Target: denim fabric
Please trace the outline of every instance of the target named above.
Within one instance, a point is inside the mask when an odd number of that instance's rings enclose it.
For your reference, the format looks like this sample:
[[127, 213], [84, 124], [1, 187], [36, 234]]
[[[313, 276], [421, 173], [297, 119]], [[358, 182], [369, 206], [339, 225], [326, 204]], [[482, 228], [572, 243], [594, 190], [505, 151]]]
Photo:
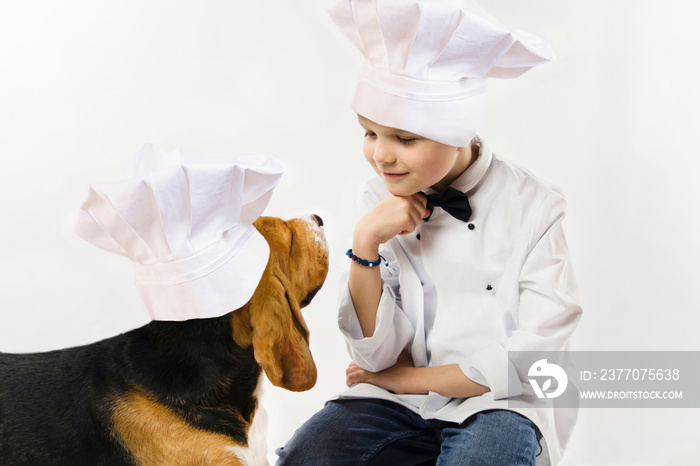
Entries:
[[402, 406], [385, 400], [365, 399], [340, 399], [329, 402], [300, 428], [283, 448], [277, 449], [278, 466], [423, 466], [430, 465], [445, 466], [468, 465], [493, 466], [534, 465], [536, 456], [540, 451], [539, 440], [541, 436], [536, 426], [528, 419], [514, 412], [502, 410], [485, 411], [476, 414], [460, 424], [437, 420], [426, 420]]

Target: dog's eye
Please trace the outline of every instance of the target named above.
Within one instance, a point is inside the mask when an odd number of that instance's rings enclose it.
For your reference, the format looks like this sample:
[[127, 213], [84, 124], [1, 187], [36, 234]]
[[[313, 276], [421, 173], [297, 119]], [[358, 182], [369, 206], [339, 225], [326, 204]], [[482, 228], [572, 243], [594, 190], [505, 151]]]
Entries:
[[300, 307], [302, 308], [308, 305], [315, 296], [320, 289], [322, 287], [317, 287], [317, 288], [309, 292], [300, 303]]

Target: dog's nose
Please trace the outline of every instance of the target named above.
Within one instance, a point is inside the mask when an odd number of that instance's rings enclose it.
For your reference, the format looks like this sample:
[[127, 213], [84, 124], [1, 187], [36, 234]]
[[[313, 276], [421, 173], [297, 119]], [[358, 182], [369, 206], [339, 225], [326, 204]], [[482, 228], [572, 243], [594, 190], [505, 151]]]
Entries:
[[319, 227], [323, 227], [324, 225], [323, 221], [321, 217], [315, 214], [312, 214], [312, 215]]

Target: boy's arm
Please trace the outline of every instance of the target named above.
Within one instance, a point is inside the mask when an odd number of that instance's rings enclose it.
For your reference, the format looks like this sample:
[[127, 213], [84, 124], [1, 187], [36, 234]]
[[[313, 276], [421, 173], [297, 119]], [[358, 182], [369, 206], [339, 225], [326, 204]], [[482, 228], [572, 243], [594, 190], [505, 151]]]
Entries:
[[[355, 228], [353, 238], [353, 254], [365, 260], [374, 261], [379, 257], [379, 245], [388, 241], [396, 235], [411, 233], [429, 213], [426, 208], [426, 196], [417, 195], [406, 197], [389, 195], [359, 220]], [[382, 282], [379, 267], [368, 267], [352, 262], [348, 282], [348, 288], [364, 337], [370, 337], [374, 334], [377, 310], [382, 294]]]
[[436, 392], [443, 396], [451, 398], [466, 398], [481, 395], [489, 391], [488, 387], [477, 383], [465, 376], [458, 364], [415, 368], [408, 353], [403, 352], [395, 366], [380, 372], [374, 373], [363, 370], [354, 363], [351, 363], [346, 372], [346, 385], [351, 386], [357, 383], [369, 383], [383, 388], [398, 394], [425, 394], [429, 392]]
[[[363, 266], [353, 261], [351, 265], [348, 281], [348, 287], [358, 320], [364, 337], [371, 337], [374, 333], [377, 309], [381, 298], [382, 290], [382, 282], [380, 272], [380, 267], [369, 267]], [[378, 257], [378, 246], [362, 237], [358, 238], [356, 230], [352, 251], [358, 257], [374, 262]]]

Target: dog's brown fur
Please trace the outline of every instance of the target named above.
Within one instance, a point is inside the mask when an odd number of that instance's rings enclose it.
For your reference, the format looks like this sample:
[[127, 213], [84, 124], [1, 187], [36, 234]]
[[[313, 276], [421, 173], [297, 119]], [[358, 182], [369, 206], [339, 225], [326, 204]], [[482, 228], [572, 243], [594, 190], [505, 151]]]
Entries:
[[221, 465], [243, 465], [236, 454], [231, 448], [237, 445], [230, 437], [196, 428], [191, 425], [159, 402], [152, 395], [135, 390], [115, 401], [112, 410], [114, 432], [119, 438], [121, 444], [128, 448], [136, 464], [154, 466], [223, 464]]
[[309, 350], [309, 332], [300, 311], [311, 299], [322, 285], [328, 270], [328, 254], [322, 234], [315, 223], [322, 224], [316, 216], [308, 220], [296, 219], [285, 222], [277, 218], [261, 217], [254, 224], [270, 245], [270, 255], [263, 277], [249, 302], [240, 309], [220, 318], [178, 322], [156, 322], [114, 338], [83, 347], [32, 355], [0, 354], [0, 464], [86, 464], [171, 465], [246, 464], [237, 452], [248, 445], [248, 432], [257, 408], [256, 391], [262, 368], [273, 384], [294, 391], [309, 390], [316, 382], [316, 368]]

